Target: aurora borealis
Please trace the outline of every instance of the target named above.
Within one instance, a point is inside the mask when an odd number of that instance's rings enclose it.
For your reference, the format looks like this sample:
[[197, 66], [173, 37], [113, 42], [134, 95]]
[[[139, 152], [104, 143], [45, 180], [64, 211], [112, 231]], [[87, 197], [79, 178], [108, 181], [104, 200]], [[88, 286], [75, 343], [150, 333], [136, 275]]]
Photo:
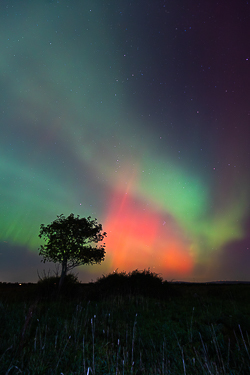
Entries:
[[122, 0], [98, 1], [62, 0], [26, 1], [2, 0], [0, 6], [1, 81], [0, 194], [1, 213], [0, 220], [0, 281], [37, 282], [37, 270], [54, 269], [54, 264], [43, 266], [37, 250], [42, 241], [38, 238], [40, 223], [48, 224], [61, 214], [96, 217], [107, 233], [105, 261], [100, 265], [76, 268], [80, 280], [86, 282], [117, 269], [121, 271], [149, 268], [167, 279], [203, 281], [216, 280], [250, 280], [250, 58], [249, 41], [250, 2], [233, 2], [165, 0], [149, 1], [126, 1]]

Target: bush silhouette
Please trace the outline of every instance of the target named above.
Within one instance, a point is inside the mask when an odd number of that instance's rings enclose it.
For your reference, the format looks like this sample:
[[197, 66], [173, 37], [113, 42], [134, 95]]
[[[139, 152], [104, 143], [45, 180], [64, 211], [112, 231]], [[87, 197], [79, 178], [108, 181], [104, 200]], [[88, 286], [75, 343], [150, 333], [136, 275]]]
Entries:
[[[47, 276], [45, 275], [42, 279], [40, 276], [40, 280], [37, 283], [37, 287], [39, 296], [44, 297], [54, 297], [57, 293], [60, 280], [60, 276], [57, 275], [53, 276]], [[64, 283], [61, 291], [63, 295], [68, 296], [73, 296], [76, 289], [76, 285], [79, 284], [78, 277], [74, 274], [70, 273], [65, 276]]]
[[122, 272], [118, 273], [117, 270], [107, 275], [102, 275], [95, 283], [95, 285], [100, 293], [103, 295], [114, 294], [125, 294], [130, 292], [129, 288], [128, 290], [129, 285], [128, 280], [128, 276], [126, 272]]
[[141, 294], [145, 296], [159, 296], [162, 291], [162, 279], [159, 275], [148, 270], [139, 271], [138, 268], [130, 273], [122, 272], [118, 273], [117, 270], [107, 275], [104, 275], [96, 281], [95, 285], [98, 289], [99, 293], [103, 296], [116, 294]]
[[161, 276], [160, 276], [156, 273], [150, 271], [149, 269], [147, 270], [140, 271], [136, 269], [129, 274], [129, 279], [131, 287], [133, 293], [137, 294], [140, 293], [140, 294], [152, 296], [157, 295], [161, 292], [162, 288], [162, 284], [163, 280]]

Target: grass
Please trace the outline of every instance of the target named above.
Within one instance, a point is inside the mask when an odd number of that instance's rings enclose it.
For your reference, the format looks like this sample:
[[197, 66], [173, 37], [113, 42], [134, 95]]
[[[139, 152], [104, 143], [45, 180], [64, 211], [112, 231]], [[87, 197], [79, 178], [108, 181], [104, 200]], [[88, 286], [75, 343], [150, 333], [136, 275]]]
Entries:
[[[17, 285], [0, 285], [0, 374], [93, 374], [97, 375], [106, 374], [162, 374], [200, 374], [250, 374], [250, 343], [249, 339], [250, 321], [250, 305], [249, 294], [250, 290], [248, 285], [179, 285], [163, 282], [158, 276], [147, 271], [140, 272], [136, 270], [133, 275], [112, 274], [100, 279], [95, 283], [85, 284], [73, 284], [65, 289], [61, 296], [55, 296], [46, 283], [47, 297], [38, 284], [21, 286]], [[157, 298], [152, 296], [152, 288], [157, 284], [159, 289], [154, 291]], [[147, 288], [143, 289], [143, 278], [146, 279]], [[71, 288], [75, 288], [74, 294]]]

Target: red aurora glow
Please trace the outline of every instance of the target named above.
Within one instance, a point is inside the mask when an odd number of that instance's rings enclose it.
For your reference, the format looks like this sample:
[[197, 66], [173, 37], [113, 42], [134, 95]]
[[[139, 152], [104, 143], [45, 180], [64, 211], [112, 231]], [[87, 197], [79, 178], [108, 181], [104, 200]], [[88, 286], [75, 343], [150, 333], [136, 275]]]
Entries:
[[109, 237], [105, 238], [107, 252], [110, 256], [113, 268], [129, 272], [135, 269], [154, 269], [158, 273], [174, 273], [180, 276], [185, 276], [191, 272], [193, 267], [193, 260], [189, 248], [190, 245], [181, 232], [181, 230], [172, 218], [154, 210], [134, 199], [128, 193], [127, 192], [122, 198], [120, 194], [113, 196], [112, 202], [104, 227]]

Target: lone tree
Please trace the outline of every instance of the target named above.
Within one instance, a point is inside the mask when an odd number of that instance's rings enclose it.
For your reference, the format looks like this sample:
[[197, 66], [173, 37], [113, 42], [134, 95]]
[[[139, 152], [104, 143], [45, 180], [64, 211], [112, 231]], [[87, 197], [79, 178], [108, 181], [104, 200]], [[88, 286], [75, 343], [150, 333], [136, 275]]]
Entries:
[[61, 275], [59, 285], [59, 290], [60, 290], [67, 272], [77, 266], [87, 264], [99, 264], [104, 260], [105, 254], [105, 243], [98, 247], [92, 244], [100, 242], [107, 236], [106, 232], [102, 232], [102, 225], [97, 223], [97, 219], [91, 220], [90, 216], [86, 218], [74, 217], [74, 214], [70, 214], [66, 219], [62, 213], [52, 223], [47, 225], [41, 224], [40, 229], [39, 237], [46, 239], [46, 244], [39, 247], [39, 255], [43, 256], [43, 262], [50, 261], [55, 263], [59, 262], [62, 266]]

